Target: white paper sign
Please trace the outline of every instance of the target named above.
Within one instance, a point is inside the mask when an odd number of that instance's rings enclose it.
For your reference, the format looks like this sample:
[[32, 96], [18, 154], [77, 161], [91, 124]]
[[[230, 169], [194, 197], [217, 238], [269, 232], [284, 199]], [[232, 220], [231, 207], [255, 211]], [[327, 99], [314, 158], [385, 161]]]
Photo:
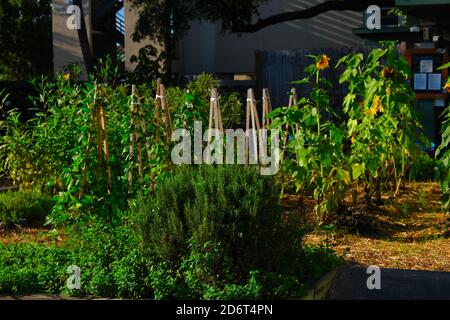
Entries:
[[437, 91], [441, 91], [442, 89], [442, 77], [440, 73], [435, 73], [437, 74], [429, 74], [428, 77], [428, 90]]
[[420, 72], [423, 73], [432, 73], [433, 71], [433, 60], [421, 60], [420, 63]]
[[414, 90], [426, 90], [427, 88], [427, 74], [421, 73], [415, 73], [414, 76]]

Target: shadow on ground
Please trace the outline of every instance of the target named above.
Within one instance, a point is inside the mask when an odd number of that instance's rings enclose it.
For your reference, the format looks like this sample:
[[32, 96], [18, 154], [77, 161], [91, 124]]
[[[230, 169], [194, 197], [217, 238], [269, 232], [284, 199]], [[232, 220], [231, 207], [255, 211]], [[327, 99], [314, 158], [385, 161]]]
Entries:
[[334, 278], [327, 296], [327, 300], [450, 300], [450, 273], [446, 272], [419, 271], [413, 270], [387, 269], [381, 269], [380, 277], [381, 289], [368, 290], [367, 281], [372, 274], [368, 274], [366, 267], [347, 265], [339, 268]]

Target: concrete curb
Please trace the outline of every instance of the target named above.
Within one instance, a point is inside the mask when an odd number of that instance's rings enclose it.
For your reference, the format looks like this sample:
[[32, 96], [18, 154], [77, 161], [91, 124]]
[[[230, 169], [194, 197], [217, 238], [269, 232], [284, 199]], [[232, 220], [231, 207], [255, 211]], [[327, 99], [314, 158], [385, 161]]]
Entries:
[[336, 268], [322, 276], [322, 278], [316, 282], [313, 288], [308, 291], [307, 295], [302, 299], [305, 300], [325, 300], [333, 283], [333, 281], [340, 267], [336, 267]]

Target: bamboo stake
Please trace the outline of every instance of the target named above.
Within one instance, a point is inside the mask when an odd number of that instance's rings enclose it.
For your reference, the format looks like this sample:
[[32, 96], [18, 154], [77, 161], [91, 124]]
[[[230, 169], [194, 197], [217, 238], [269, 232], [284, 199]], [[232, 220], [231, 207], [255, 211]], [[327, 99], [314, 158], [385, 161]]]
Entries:
[[245, 147], [244, 151], [245, 161], [245, 165], [248, 165], [249, 161], [249, 139], [248, 134], [249, 136], [250, 122], [250, 88], [247, 92], [246, 112], [246, 121], [245, 140]]
[[[217, 99], [217, 90], [216, 92], [214, 88], [211, 93], [210, 107], [209, 116], [209, 121], [208, 130], [210, 130], [213, 128], [214, 110], [214, 106], [213, 99]], [[208, 136], [207, 141], [208, 145], [211, 141], [211, 133], [212, 132], [208, 131]]]
[[136, 87], [134, 85], [135, 89], [135, 96], [137, 99], [137, 103], [136, 107], [137, 109], [137, 113], [140, 119], [141, 131], [142, 134], [144, 139], [144, 144], [146, 151], [147, 156], [147, 160], [151, 160], [150, 146], [147, 140], [147, 132], [146, 123], [143, 111], [142, 106]]
[[249, 162], [249, 155], [248, 151], [249, 147], [249, 136], [250, 124], [253, 130], [252, 135], [253, 146], [254, 150], [254, 154], [258, 160], [258, 144], [256, 132], [258, 132], [258, 136], [260, 133], [260, 125], [258, 113], [256, 108], [256, 104], [255, 102], [253, 89], [248, 89], [247, 96], [247, 105], [246, 128], [246, 140], [245, 149], [246, 159], [245, 163], [248, 164]]
[[164, 123], [166, 127], [166, 137], [167, 143], [170, 143], [172, 135], [172, 126], [171, 121], [170, 114], [167, 101], [166, 92], [165, 86], [162, 83], [160, 86], [160, 95], [162, 112], [163, 112]]
[[157, 79], [156, 90], [155, 109], [155, 123], [157, 126], [158, 128], [159, 124], [159, 120], [160, 116], [159, 113], [161, 109], [161, 79], [159, 78]]
[[[293, 106], [296, 106], [297, 104], [298, 99], [296, 89], [294, 88], [292, 88], [289, 100], [289, 108]], [[296, 132], [298, 132], [299, 128], [298, 129], [298, 124], [296, 124]]]
[[103, 151], [104, 159], [106, 166], [106, 170], [108, 181], [108, 194], [111, 194], [112, 190], [112, 178], [111, 171], [109, 163], [109, 154], [108, 137], [106, 125], [106, 118], [104, 109], [102, 105], [100, 105], [101, 127], [103, 135]]
[[[95, 108], [97, 123], [96, 131], [97, 135], [97, 173], [99, 176], [101, 172], [102, 158], [102, 141], [103, 139], [101, 127], [101, 118], [100, 109], [96, 102], [95, 107]], [[96, 91], [98, 88], [96, 84], [96, 86]]]
[[80, 201], [83, 197], [85, 192], [87, 176], [87, 172], [89, 164], [89, 152], [91, 148], [93, 141], [93, 133], [96, 114], [95, 112], [97, 95], [97, 88], [95, 85], [95, 89], [93, 103], [93, 109], [91, 115], [90, 126], [90, 130], [88, 136], [88, 144], [84, 152], [84, 157], [85, 159], [83, 167], [82, 180], [80, 192], [78, 198]]
[[132, 92], [130, 108], [130, 131], [129, 152], [129, 159], [131, 163], [131, 165], [128, 174], [128, 193], [130, 194], [132, 193], [133, 179], [133, 164], [134, 154], [135, 138], [136, 140], [134, 129], [134, 123], [135, 105], [134, 101], [135, 97], [135, 91], [136, 89], [134, 85], [132, 87]]
[[[208, 139], [208, 143], [210, 143], [212, 138], [211, 135], [211, 130], [213, 129], [217, 129], [222, 133], [224, 133], [221, 111], [220, 107], [219, 100], [218, 90], [215, 88], [211, 90], [210, 108], [209, 121], [209, 125], [208, 129], [209, 129]], [[213, 128], [213, 124], [214, 122], [214, 126]]]
[[292, 106], [297, 104], [297, 93], [295, 88], [293, 88], [292, 87], [291, 92], [289, 99], [289, 107], [293, 107]]
[[219, 102], [220, 96], [219, 98], [218, 96], [215, 104], [216, 108], [216, 112], [218, 128], [222, 134], [224, 133], [224, 129], [222, 119], [222, 117], [220, 105], [220, 100]]
[[[137, 161], [138, 167], [138, 173], [139, 179], [142, 187], [143, 183], [143, 171], [142, 154], [142, 150], [141, 140], [142, 134], [135, 131], [134, 137], [136, 144]], [[136, 117], [139, 115], [140, 117], [139, 110], [139, 98], [137, 94], [136, 86], [134, 84], [132, 87], [131, 113], [132, 121], [132, 130], [136, 130], [137, 126], [137, 121]], [[144, 119], [139, 119], [140, 121], [141, 130], [143, 130], [142, 125], [142, 120]], [[135, 100], [137, 97], [137, 103]], [[144, 125], [145, 127], [145, 120]]]
[[[260, 131], [260, 125], [259, 118], [256, 106], [256, 102], [255, 102], [253, 89], [251, 89], [251, 112], [253, 129], [257, 131], [255, 132], [254, 130], [253, 134], [254, 150], [257, 160], [258, 158], [259, 153], [258, 146], [258, 141], [261, 142], [260, 135], [259, 137]], [[257, 139], [257, 135], [258, 133], [258, 138], [260, 139]]]
[[263, 127], [267, 128], [267, 130], [270, 126], [271, 121], [270, 120], [268, 117], [268, 116], [272, 111], [272, 107], [270, 98], [269, 91], [266, 87], [264, 90], [263, 88], [263, 106], [262, 123]]

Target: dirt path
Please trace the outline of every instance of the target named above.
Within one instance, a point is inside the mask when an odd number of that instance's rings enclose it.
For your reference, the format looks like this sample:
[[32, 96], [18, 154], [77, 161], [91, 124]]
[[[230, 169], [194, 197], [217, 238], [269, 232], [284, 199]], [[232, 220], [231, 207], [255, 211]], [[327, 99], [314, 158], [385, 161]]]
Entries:
[[356, 210], [356, 228], [337, 227], [337, 229], [330, 232], [318, 231], [313, 232], [307, 236], [307, 243], [328, 242], [338, 254], [348, 263], [365, 266], [376, 265], [382, 268], [413, 270], [445, 271], [450, 273], [450, 222], [449, 215], [441, 210], [439, 185], [435, 183], [410, 183], [399, 199], [393, 200], [387, 196], [383, 197], [384, 205], [368, 210], [362, 206]]

